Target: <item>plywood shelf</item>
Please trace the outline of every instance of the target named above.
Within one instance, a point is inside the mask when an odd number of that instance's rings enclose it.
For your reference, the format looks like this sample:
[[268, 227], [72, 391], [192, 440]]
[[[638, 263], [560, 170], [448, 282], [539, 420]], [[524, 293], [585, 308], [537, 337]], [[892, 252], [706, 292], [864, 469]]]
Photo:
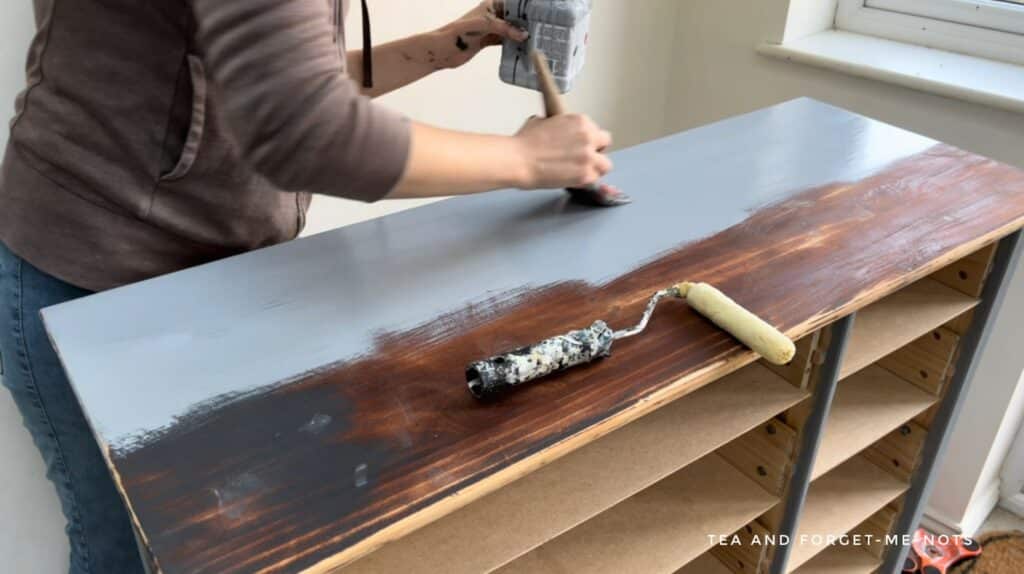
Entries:
[[872, 574], [881, 564], [880, 560], [862, 548], [855, 546], [844, 546], [836, 545], [827, 548], [795, 571], [795, 574]]
[[789, 573], [794, 571], [828, 548], [826, 540], [828, 535], [839, 536], [848, 532], [905, 492], [907, 484], [863, 458], [858, 456], [843, 463], [811, 484], [793, 543], [788, 566]]
[[877, 365], [873, 365], [856, 373], [840, 382], [826, 424], [812, 474], [812, 480], [818, 478], [884, 437], [889, 433], [935, 404], [937, 398]]
[[733, 572], [714, 556], [708, 553], [705, 553], [676, 572], [675, 574], [733, 574]]
[[945, 285], [933, 279], [927, 278], [910, 285], [858, 312], [840, 373], [841, 378], [847, 377], [968, 311], [978, 304], [977, 299]]
[[766, 492], [717, 454], [713, 453], [675, 474], [525, 555], [499, 570], [497, 574], [519, 574], [585, 572], [589, 574], [635, 572], [671, 574], [711, 548], [712, 542], [707, 535], [732, 533], [778, 503], [779, 498]]
[[674, 402], [420, 530], [382, 548], [345, 568], [344, 573], [409, 572], [467, 574], [491, 571], [597, 515], [690, 464], [809, 396], [761, 365], [755, 363]]

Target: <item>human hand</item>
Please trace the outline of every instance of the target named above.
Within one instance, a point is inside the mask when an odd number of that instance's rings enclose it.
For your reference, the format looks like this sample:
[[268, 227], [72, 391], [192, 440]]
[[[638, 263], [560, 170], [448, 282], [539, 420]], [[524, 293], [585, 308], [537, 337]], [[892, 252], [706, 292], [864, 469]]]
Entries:
[[445, 67], [452, 68], [458, 67], [469, 61], [488, 46], [499, 45], [507, 38], [517, 42], [527, 41], [528, 33], [502, 19], [497, 12], [501, 3], [499, 0], [483, 0], [480, 4], [458, 19], [436, 31], [441, 52], [436, 60]]
[[595, 184], [613, 168], [612, 162], [603, 152], [613, 142], [610, 133], [602, 129], [587, 116], [576, 114], [567, 114], [545, 119], [531, 117], [515, 136], [524, 168], [523, 189], [583, 187]]

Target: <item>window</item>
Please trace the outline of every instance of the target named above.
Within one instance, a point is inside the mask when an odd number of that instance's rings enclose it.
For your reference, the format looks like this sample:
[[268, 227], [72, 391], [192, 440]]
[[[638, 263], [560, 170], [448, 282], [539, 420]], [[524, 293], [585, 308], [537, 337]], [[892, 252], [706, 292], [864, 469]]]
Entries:
[[835, 23], [838, 29], [1013, 63], [1024, 64], [1024, 0], [840, 0]]

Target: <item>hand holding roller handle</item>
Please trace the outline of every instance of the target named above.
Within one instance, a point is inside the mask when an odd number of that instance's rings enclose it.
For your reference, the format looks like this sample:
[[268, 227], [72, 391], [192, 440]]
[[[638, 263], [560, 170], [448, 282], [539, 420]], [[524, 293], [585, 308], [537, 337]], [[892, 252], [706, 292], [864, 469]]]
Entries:
[[770, 362], [777, 364], [787, 364], [795, 355], [795, 343], [781, 332], [712, 286], [705, 283], [684, 282], [658, 292], [651, 298], [639, 323], [630, 329], [613, 331], [602, 321], [597, 321], [590, 327], [547, 339], [539, 343], [470, 364], [465, 371], [470, 392], [478, 399], [494, 398], [514, 387], [569, 368], [608, 356], [614, 341], [639, 334], [645, 329], [658, 302], [665, 297], [684, 298], [692, 308]]

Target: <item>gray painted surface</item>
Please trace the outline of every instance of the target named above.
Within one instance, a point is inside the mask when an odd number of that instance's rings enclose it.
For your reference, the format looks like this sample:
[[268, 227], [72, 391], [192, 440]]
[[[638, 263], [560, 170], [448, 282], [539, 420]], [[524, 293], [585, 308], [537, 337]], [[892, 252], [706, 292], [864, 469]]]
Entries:
[[805, 98], [618, 152], [613, 156], [617, 169], [606, 181], [625, 189], [637, 202], [618, 209], [590, 209], [566, 204], [564, 193], [508, 191], [455, 199], [221, 261], [48, 309], [43, 317], [96, 432], [114, 448], [129, 448], [135, 435], [167, 426], [190, 408], [208, 399], [255, 391], [285, 381], [313, 369], [366, 354], [373, 349], [375, 334], [428, 324], [437, 317], [473, 304], [506, 300], [525, 290], [571, 280], [599, 285], [666, 252], [738, 223], [759, 207], [820, 184], [858, 179], [937, 142]]
[[[786, 488], [783, 512], [779, 527], [775, 533], [789, 540], [797, 539], [799, 522], [811, 484], [814, 465], [823, 437], [839, 381], [843, 360], [857, 314], [850, 314], [829, 326], [831, 339], [815, 385], [811, 412], [803, 424], [800, 434], [800, 447]], [[776, 545], [769, 568], [770, 574], [783, 574], [789, 571], [788, 564], [793, 548], [792, 544]]]
[[[1018, 231], [1000, 242], [984, 287], [979, 306], [974, 309], [971, 326], [959, 342], [952, 380], [948, 382], [943, 399], [931, 423], [919, 456], [921, 462], [914, 471], [909, 489], [904, 496], [902, 508], [894, 523], [893, 533], [911, 536], [921, 523], [927, 501], [938, 477], [934, 470], [943, 459], [959, 415], [964, 405], [963, 398], [969, 385], [973, 383], [975, 371], [1000, 309], [1024, 248], [1021, 242], [1024, 232]], [[909, 552], [909, 545], [888, 547], [881, 571], [899, 572]]]

